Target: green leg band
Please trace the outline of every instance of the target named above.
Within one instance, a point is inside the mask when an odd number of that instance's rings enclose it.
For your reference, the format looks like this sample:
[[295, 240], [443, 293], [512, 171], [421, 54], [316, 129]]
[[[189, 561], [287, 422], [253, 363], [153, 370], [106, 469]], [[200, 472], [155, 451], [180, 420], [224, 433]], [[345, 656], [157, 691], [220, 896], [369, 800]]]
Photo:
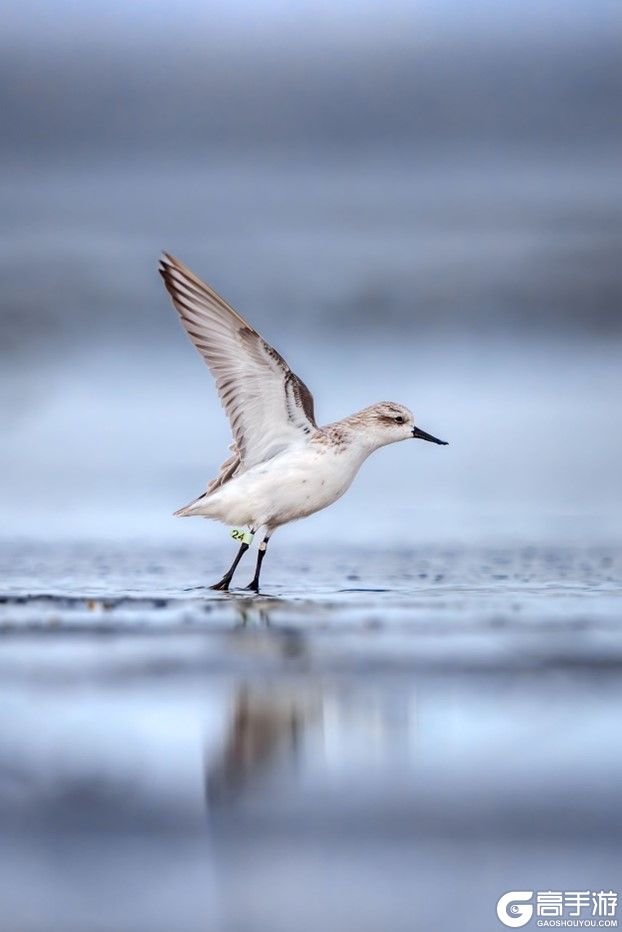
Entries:
[[240, 543], [246, 543], [249, 547], [253, 540], [254, 535], [247, 531], [240, 530], [236, 529], [232, 529], [230, 533], [232, 538]]

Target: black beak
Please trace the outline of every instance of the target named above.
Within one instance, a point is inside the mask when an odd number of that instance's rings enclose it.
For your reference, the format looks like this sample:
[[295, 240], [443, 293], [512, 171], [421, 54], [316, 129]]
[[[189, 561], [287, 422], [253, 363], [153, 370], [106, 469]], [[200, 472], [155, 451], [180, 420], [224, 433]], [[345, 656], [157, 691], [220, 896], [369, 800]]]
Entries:
[[415, 426], [413, 429], [412, 434], [413, 438], [425, 440], [436, 444], [443, 445], [448, 445], [448, 442], [439, 439], [426, 432]]

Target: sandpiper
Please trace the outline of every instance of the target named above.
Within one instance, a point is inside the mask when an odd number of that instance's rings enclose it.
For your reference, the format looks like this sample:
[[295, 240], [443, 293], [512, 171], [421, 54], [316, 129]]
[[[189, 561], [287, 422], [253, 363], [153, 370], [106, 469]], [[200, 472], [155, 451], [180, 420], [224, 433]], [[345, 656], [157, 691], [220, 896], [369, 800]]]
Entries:
[[411, 410], [400, 404], [381, 401], [334, 423], [321, 427], [316, 424], [312, 393], [281, 356], [223, 299], [176, 258], [163, 252], [159, 270], [188, 335], [210, 368], [233, 434], [230, 457], [222, 464], [219, 474], [199, 497], [174, 513], [179, 516], [201, 516], [236, 526], [231, 535], [241, 543], [231, 567], [211, 589], [228, 590], [240, 559], [248, 549], [256, 532], [262, 527], [265, 533], [259, 545], [255, 574], [247, 589], [258, 593], [261, 568], [269, 540], [276, 528], [330, 506], [347, 490], [365, 459], [376, 449], [401, 440], [417, 438], [443, 445], [447, 444], [417, 427]]

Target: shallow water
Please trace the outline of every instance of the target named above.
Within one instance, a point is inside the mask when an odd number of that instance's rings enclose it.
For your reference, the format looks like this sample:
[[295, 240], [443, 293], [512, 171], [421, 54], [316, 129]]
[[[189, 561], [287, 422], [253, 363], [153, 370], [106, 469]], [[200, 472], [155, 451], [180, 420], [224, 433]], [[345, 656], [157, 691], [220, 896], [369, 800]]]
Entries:
[[619, 879], [620, 771], [622, 551], [618, 548], [420, 548], [403, 552], [331, 549], [289, 558], [275, 546], [265, 570], [266, 594], [216, 594], [200, 587], [218, 576], [228, 554], [176, 547], [48, 546], [21, 543], [1, 548], [0, 695], [3, 717], [0, 771], [3, 870], [0, 877], [3, 929], [22, 932], [57, 930], [240, 930], [483, 930], [497, 928], [495, 901], [507, 889], [615, 889]]

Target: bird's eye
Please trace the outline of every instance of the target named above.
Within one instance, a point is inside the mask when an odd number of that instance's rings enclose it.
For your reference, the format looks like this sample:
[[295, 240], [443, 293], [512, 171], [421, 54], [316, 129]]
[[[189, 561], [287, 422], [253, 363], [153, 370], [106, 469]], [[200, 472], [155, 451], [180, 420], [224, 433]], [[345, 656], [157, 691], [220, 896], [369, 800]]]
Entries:
[[404, 418], [402, 415], [399, 415], [395, 417], [395, 419], [396, 423], [401, 424], [403, 424], [405, 419]]

